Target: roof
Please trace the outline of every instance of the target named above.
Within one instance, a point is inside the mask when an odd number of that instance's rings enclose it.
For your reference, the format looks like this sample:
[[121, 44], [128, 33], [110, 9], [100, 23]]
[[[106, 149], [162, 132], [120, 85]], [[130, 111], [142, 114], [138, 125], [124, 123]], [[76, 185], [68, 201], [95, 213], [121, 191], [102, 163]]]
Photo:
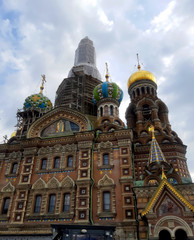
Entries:
[[163, 178], [160, 184], [156, 190], [154, 194], [148, 203], [145, 209], [141, 212], [141, 216], [145, 216], [150, 210], [156, 202], [158, 199], [161, 193], [165, 186], [166, 187], [177, 197], [178, 197], [178, 199], [192, 211], [194, 212], [194, 206], [186, 199], [170, 184], [166, 178]]

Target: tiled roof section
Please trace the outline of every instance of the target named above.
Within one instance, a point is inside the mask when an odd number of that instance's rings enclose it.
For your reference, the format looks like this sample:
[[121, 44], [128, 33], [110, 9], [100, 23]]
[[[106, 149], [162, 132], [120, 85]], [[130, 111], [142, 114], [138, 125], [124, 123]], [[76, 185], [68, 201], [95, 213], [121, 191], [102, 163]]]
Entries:
[[166, 161], [166, 160], [158, 143], [156, 139], [155, 138], [154, 136], [152, 139], [150, 153], [149, 159], [149, 163], [156, 162]]
[[154, 194], [148, 203], [146, 207], [141, 213], [142, 216], [145, 216], [150, 210], [156, 202], [159, 197], [161, 193], [165, 186], [166, 187], [175, 195], [175, 196], [179, 198], [182, 203], [187, 206], [190, 210], [194, 212], [194, 206], [181, 195], [168, 181], [165, 177], [162, 181], [156, 190]]

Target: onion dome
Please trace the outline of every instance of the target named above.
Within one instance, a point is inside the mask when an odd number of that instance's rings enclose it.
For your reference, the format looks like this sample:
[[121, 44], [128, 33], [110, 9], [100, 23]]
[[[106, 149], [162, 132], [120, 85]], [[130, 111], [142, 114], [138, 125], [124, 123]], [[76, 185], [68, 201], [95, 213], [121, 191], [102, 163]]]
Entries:
[[40, 112], [43, 112], [48, 111], [52, 109], [52, 104], [50, 100], [45, 96], [42, 94], [44, 87], [44, 82], [46, 81], [45, 79], [45, 75], [42, 75], [42, 84], [40, 88], [40, 93], [36, 94], [34, 94], [26, 98], [24, 103], [23, 108], [25, 110], [36, 110]]
[[34, 94], [30, 96], [25, 99], [24, 106], [23, 105], [24, 110], [34, 110], [43, 111], [47, 110], [48, 111], [52, 109], [52, 104], [50, 100], [45, 96], [44, 97], [42, 93], [38, 93], [40, 94]]
[[101, 100], [107, 98], [112, 98], [118, 101], [119, 105], [123, 98], [123, 92], [117, 84], [113, 82], [109, 82], [109, 79], [108, 66], [106, 62], [106, 72], [105, 79], [106, 77], [106, 82], [104, 82], [96, 86], [93, 91], [93, 99], [92, 99], [95, 104], [99, 102]]
[[94, 103], [98, 103], [99, 101], [100, 100], [106, 98], [112, 98], [116, 100], [120, 103], [122, 100], [123, 96], [123, 92], [117, 84], [113, 82], [103, 82], [95, 87], [93, 93], [93, 99]]
[[134, 83], [137, 81], [142, 80], [149, 80], [155, 83], [156, 85], [156, 79], [154, 75], [150, 72], [145, 70], [141, 70], [141, 65], [140, 67], [138, 55], [137, 53], [138, 67], [138, 71], [134, 73], [129, 77], [128, 82], [128, 88]]

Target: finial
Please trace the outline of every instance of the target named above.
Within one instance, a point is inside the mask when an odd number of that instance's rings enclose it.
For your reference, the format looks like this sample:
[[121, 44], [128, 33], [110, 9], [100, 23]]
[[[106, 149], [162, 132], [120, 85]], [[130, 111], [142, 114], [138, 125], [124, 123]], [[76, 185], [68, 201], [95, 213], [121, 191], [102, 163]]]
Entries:
[[164, 171], [164, 167], [162, 165], [162, 179], [167, 179], [167, 178]]
[[4, 143], [6, 143], [8, 142], [8, 136], [7, 135], [3, 136], [4, 140], [3, 139]]
[[138, 67], [137, 67], [139, 71], [141, 70], [141, 66], [140, 65], [138, 53], [137, 52], [137, 57]]
[[105, 79], [106, 77], [106, 81], [107, 83], [109, 79], [109, 75], [108, 66], [107, 62], [105, 63], [106, 67], [106, 72]]
[[42, 77], [42, 83], [40, 88], [40, 92], [42, 95], [44, 87], [44, 85], [45, 81], [46, 83], [45, 74], [44, 74], [40, 76]]
[[154, 132], [154, 127], [155, 126], [151, 125], [148, 127], [148, 131], [152, 133], [152, 139], [156, 138], [155, 137]]

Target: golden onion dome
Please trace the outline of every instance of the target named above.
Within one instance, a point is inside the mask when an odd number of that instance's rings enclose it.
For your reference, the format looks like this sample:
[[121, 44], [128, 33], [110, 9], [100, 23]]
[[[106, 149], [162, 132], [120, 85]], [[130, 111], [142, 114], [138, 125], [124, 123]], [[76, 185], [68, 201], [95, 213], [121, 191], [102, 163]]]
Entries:
[[145, 70], [141, 70], [141, 68], [139, 64], [138, 66], [138, 71], [134, 73], [129, 77], [128, 82], [128, 88], [135, 82], [141, 80], [145, 80], [143, 79], [154, 81], [152, 82], [156, 83], [156, 79], [154, 75], [150, 72]]

